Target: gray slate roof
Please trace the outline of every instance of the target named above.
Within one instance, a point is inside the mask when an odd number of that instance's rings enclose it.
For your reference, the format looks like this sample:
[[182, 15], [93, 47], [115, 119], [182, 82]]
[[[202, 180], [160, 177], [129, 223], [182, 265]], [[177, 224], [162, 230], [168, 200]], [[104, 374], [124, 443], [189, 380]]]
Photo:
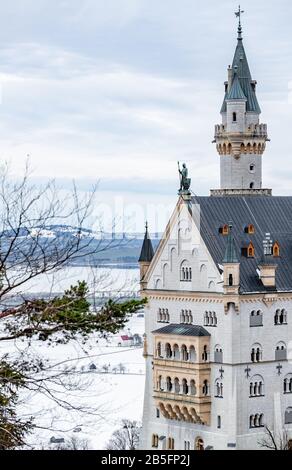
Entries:
[[148, 228], [146, 225], [146, 230], [142, 247], [139, 259], [138, 261], [141, 262], [151, 262], [154, 255], [154, 253], [153, 246], [148, 232]]
[[[192, 204], [200, 204], [200, 229], [202, 237], [215, 263], [222, 265], [227, 243], [227, 237], [219, 233], [219, 228], [231, 220], [233, 224], [232, 234], [240, 261], [240, 289], [241, 293], [267, 291], [258, 277], [256, 270], [263, 260], [263, 243], [266, 233], [270, 233], [273, 241], [278, 241], [280, 245], [280, 258], [272, 258], [277, 265], [276, 278], [276, 285], [277, 291], [292, 291], [292, 197], [258, 196], [196, 197], [192, 197]], [[255, 248], [255, 258], [247, 258], [241, 254], [241, 248], [247, 246], [251, 240]], [[245, 227], [249, 224], [253, 224], [255, 228], [255, 234], [251, 235], [245, 233]]]
[[244, 94], [242, 90], [238, 76], [237, 77], [237, 73], [234, 77], [232, 85], [230, 91], [227, 96], [226, 99], [227, 100], [246, 100], [246, 96]]
[[192, 336], [201, 337], [210, 336], [210, 334], [206, 329], [201, 326], [197, 325], [172, 324], [170, 324], [166, 326], [156, 330], [151, 333], [158, 334], [169, 334], [187, 336]]
[[[242, 91], [244, 95], [247, 100], [246, 109], [249, 112], [256, 112], [260, 114], [261, 112], [255, 92], [252, 87], [252, 78], [249, 67], [243, 43], [241, 38], [239, 37], [235, 53], [232, 66], [233, 72], [232, 80], [234, 80], [234, 74], [237, 74], [240, 84]], [[224, 99], [223, 106], [222, 104], [221, 112], [227, 112], [226, 100], [228, 96], [228, 93], [226, 93]]]

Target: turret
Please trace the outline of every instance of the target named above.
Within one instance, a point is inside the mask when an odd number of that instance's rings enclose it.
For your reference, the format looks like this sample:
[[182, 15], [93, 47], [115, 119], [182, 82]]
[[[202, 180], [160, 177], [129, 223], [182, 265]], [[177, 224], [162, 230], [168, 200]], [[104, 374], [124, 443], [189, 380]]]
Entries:
[[[232, 65], [228, 70], [228, 80], [225, 84], [225, 96], [221, 110], [222, 124], [215, 127], [215, 142], [220, 158], [220, 166], [221, 193], [231, 192], [256, 193], [262, 192], [270, 195], [270, 190], [262, 190], [262, 156], [265, 150], [268, 139], [266, 124], [260, 124], [260, 117], [261, 111], [256, 94], [256, 82], [252, 78], [243, 44], [241, 23], [239, 20], [237, 44]], [[218, 189], [215, 195], [220, 193]]]
[[146, 287], [146, 283], [144, 280], [149, 267], [154, 255], [154, 252], [151, 240], [149, 236], [148, 229], [148, 223], [146, 222], [145, 230], [145, 234], [143, 243], [139, 259], [140, 273], [140, 282], [141, 290], [144, 290]]

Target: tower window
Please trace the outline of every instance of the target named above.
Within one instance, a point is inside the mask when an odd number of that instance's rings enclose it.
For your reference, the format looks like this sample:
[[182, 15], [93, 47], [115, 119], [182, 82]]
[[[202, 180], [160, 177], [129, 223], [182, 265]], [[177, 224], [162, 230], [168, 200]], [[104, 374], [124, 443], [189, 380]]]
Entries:
[[229, 286], [233, 286], [233, 276], [231, 273], [229, 276]]
[[255, 169], [255, 165], [251, 164], [253, 165], [250, 165], [250, 172], [253, 173], [254, 173]]
[[221, 429], [221, 416], [217, 416], [217, 428], [220, 429]]
[[254, 189], [254, 182], [251, 182], [250, 185], [250, 189]]
[[235, 112], [233, 112], [233, 122], [237, 122], [237, 113]]

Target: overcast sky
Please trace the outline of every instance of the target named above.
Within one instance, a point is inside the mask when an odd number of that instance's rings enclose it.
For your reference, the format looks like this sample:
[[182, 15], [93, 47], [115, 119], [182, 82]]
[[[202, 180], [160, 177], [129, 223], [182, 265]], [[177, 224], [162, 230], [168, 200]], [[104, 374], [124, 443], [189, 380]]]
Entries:
[[[213, 144], [214, 125], [220, 122], [220, 112], [227, 66], [232, 62], [236, 41], [237, 23], [234, 14], [239, 0], [204, 1], [192, 0], [37, 0], [0, 0], [0, 72], [2, 95], [0, 110], [0, 155], [2, 160], [12, 160], [14, 171], [20, 173], [28, 153], [37, 178], [41, 181], [49, 177], [57, 177], [65, 188], [74, 177], [85, 191], [95, 179], [100, 179], [100, 201], [112, 203], [123, 200], [133, 204], [167, 204], [170, 208], [175, 203], [178, 189], [177, 160], [187, 163], [192, 179], [192, 189], [197, 194], [208, 194], [210, 188], [219, 188], [219, 157]], [[273, 188], [275, 194], [292, 194], [292, 83], [289, 97], [289, 83], [292, 78], [292, 35], [291, 28], [292, 0], [269, 2], [262, 0], [244, 0], [243, 30], [244, 42], [253, 78], [258, 81], [257, 93], [262, 112], [261, 121], [268, 124], [271, 141], [264, 156], [264, 186]]]

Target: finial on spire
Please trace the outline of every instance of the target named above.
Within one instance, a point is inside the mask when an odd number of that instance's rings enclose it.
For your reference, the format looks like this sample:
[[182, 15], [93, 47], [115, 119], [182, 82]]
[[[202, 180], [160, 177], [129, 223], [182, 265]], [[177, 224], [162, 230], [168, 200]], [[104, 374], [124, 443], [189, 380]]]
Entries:
[[147, 233], [148, 231], [148, 221], [146, 221], [145, 225], [145, 229]]
[[235, 16], [239, 19], [238, 30], [238, 39], [241, 40], [242, 40], [242, 31], [241, 20], [241, 16], [244, 12], [244, 10], [241, 10], [241, 6], [239, 4], [238, 11], [235, 12]]

